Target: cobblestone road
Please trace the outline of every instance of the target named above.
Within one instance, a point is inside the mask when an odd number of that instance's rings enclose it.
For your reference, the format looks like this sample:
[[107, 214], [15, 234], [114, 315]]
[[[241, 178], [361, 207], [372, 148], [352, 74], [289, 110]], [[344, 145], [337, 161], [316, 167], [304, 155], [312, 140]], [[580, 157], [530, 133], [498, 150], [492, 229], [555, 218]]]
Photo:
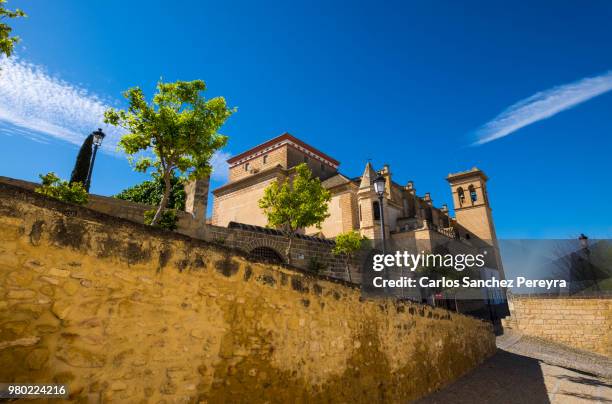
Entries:
[[[604, 403], [612, 403], [612, 381], [609, 377], [612, 372], [612, 362], [605, 357], [583, 353], [545, 342], [518, 336], [504, 336], [498, 340], [498, 350], [496, 354], [476, 369], [443, 389], [419, 401], [420, 404], [449, 403]], [[573, 366], [568, 366], [574, 360]]]

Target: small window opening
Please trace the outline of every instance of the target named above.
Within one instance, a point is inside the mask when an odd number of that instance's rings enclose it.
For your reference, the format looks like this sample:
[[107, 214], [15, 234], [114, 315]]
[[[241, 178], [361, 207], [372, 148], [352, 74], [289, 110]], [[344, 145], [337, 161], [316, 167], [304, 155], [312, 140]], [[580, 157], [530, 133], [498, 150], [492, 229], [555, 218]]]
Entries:
[[460, 188], [457, 188], [457, 192], [460, 203], [463, 203], [465, 200], [465, 196], [464, 191], [462, 187], [458, 187]]
[[472, 202], [476, 202], [478, 198], [477, 195], [477, 194], [473, 185], [470, 185], [468, 188], [470, 196]]
[[374, 201], [373, 204], [373, 216], [374, 220], [380, 220], [380, 205], [378, 201]]

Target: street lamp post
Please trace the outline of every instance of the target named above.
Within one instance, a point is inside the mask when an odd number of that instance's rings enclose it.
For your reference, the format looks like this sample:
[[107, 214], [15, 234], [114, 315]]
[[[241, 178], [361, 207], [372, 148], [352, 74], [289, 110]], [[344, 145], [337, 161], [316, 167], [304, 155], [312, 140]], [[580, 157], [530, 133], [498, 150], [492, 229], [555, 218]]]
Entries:
[[594, 284], [595, 291], [601, 291], [598, 282], [597, 275], [594, 270], [593, 266], [590, 259], [591, 258], [590, 253], [588, 237], [582, 233], [581, 233], [578, 239], [581, 247], [586, 257], [586, 266], [588, 267], [589, 271], [588, 271], [591, 277]]
[[384, 218], [383, 201], [385, 190], [386, 180], [383, 176], [379, 174], [374, 181], [374, 187], [375, 191], [378, 196], [379, 200], [379, 211], [381, 224], [382, 240], [382, 251], [384, 255], [386, 252], [386, 242], [385, 227]]
[[92, 156], [86, 181], [85, 186], [86, 191], [89, 192], [93, 168], [98, 148], [101, 144], [105, 136], [100, 127], [98, 130], [93, 132], [93, 141], [94, 147]]

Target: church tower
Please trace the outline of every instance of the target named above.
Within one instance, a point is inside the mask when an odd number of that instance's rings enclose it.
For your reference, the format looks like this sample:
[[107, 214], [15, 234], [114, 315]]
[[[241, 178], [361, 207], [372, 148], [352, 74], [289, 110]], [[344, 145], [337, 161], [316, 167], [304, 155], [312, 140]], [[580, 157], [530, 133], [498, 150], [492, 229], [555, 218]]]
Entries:
[[[359, 214], [359, 226], [361, 235], [365, 236], [371, 240], [382, 240], [380, 225], [380, 221], [379, 200], [377, 195], [374, 190], [373, 181], [377, 177], [377, 173], [373, 168], [370, 162], [368, 162], [363, 173], [357, 195]], [[388, 236], [388, 225], [386, 225], [386, 231]]]
[[486, 187], [487, 177], [482, 171], [475, 167], [470, 170], [448, 175], [447, 180], [450, 184], [452, 195], [456, 220], [459, 225], [493, 248], [498, 269], [503, 277], [503, 272], [495, 228], [492, 216], [492, 210], [490, 206]]
[[490, 244], [497, 239], [494, 226], [486, 188], [486, 183], [488, 179], [482, 171], [475, 167], [470, 170], [448, 175], [447, 180], [450, 184], [453, 200], [456, 219], [458, 223], [467, 230], [482, 240]]

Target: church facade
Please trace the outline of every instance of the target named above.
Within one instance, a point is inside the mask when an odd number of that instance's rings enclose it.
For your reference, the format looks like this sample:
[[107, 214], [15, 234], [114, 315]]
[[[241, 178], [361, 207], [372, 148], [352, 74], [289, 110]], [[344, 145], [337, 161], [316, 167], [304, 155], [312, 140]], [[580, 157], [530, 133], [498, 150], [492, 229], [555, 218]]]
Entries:
[[340, 163], [335, 159], [289, 134], [285, 133], [279, 136], [252, 148], [229, 159], [229, 181], [213, 191], [213, 209], [212, 224], [225, 227], [231, 222], [241, 223], [265, 227], [267, 223], [266, 216], [257, 204], [266, 187], [274, 181], [283, 181], [291, 176], [295, 165], [306, 163], [325, 188], [331, 192], [332, 196], [329, 206], [329, 216], [322, 224], [320, 229], [313, 227], [302, 230], [306, 234], [332, 239], [341, 233], [356, 230], [372, 241], [375, 247], [381, 244], [382, 233], [378, 195], [374, 192], [373, 181], [379, 174], [386, 179], [386, 190], [382, 205], [385, 224], [384, 228], [387, 250], [434, 251], [439, 248], [465, 249], [470, 252], [488, 249], [491, 267], [503, 272], [486, 184], [488, 179], [484, 172], [476, 168], [446, 176], [454, 206], [454, 217], [450, 214], [447, 206], [435, 207], [429, 193], [419, 196], [412, 181], [402, 185], [395, 182], [388, 164], [377, 171], [370, 163], [366, 163], [362, 175], [357, 177], [348, 176], [338, 171]]

